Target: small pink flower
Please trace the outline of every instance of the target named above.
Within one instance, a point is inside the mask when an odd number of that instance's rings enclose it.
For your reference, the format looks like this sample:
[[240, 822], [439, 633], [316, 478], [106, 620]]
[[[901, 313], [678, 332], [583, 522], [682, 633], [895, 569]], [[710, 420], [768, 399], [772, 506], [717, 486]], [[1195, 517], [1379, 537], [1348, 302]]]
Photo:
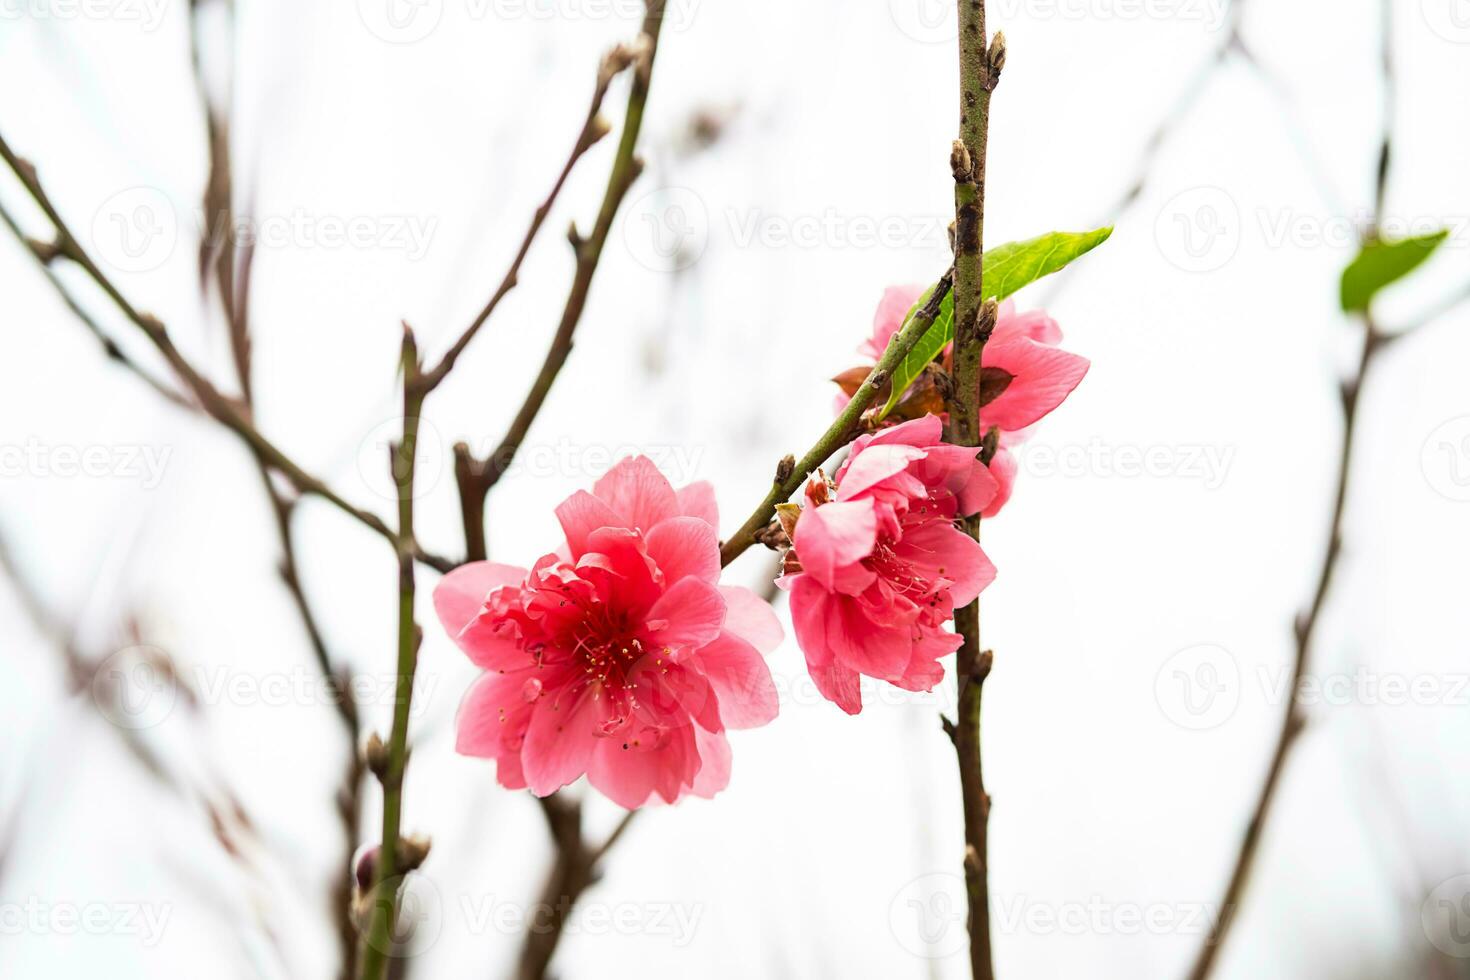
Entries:
[[[990, 467], [999, 484], [999, 491], [983, 513], [986, 518], [997, 514], [1011, 494], [1018, 465], [1011, 450], [1028, 436], [1026, 429], [1057, 408], [1082, 380], [1090, 365], [1087, 359], [1058, 348], [1062, 335], [1057, 323], [1041, 309], [1017, 314], [1012, 300], [1001, 303], [996, 326], [982, 353], [982, 403], [980, 418], [982, 429], [999, 428], [1002, 445]], [[872, 336], [857, 348], [859, 353], [877, 361], [925, 289], [920, 286], [899, 286], [887, 288], [875, 313]], [[927, 407], [932, 401], [919, 396], [910, 396], [916, 404]], [[951, 352], [947, 347], [942, 356], [947, 364]]]
[[657, 798], [672, 803], [689, 793], [709, 798], [728, 784], [731, 758], [724, 730], [762, 726], [777, 715], [777, 695], [764, 656], [780, 643], [782, 632], [771, 608], [747, 589], [717, 585], [720, 567], [715, 500], [708, 483], [693, 484], [676, 493], [648, 458], [636, 457], [620, 462], [588, 492], [572, 494], [556, 511], [568, 543], [559, 553], [544, 556], [529, 570], [488, 562], [471, 563], [447, 574], [434, 593], [436, 612], [454, 641], [485, 673], [469, 690], [458, 714], [458, 752], [496, 759], [499, 783], [544, 797], [586, 774], [593, 786], [624, 807], [634, 809]]
[[931, 415], [860, 437], [836, 477], [835, 494], [825, 482], [812, 482], [792, 533], [794, 557], [800, 567], [780, 581], [790, 592], [793, 624], [817, 690], [851, 715], [862, 710], [859, 675], [875, 677], [910, 691], [930, 691], [944, 676], [937, 659], [956, 650], [961, 638], [943, 628], [956, 607], [970, 603], [993, 579], [996, 572], [976, 541], [954, 526], [955, 516], [975, 514], [990, 503], [997, 491], [996, 483], [973, 449], [943, 444], [941, 420]]

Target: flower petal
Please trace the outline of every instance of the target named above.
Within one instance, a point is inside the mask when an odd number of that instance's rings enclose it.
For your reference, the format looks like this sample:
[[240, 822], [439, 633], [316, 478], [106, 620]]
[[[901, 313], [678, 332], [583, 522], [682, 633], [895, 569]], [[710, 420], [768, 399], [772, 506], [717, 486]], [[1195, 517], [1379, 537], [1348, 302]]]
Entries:
[[997, 489], [995, 495], [981, 513], [984, 518], [994, 517], [1011, 497], [1018, 471], [1018, 462], [1016, 456], [1008, 449], [1000, 448], [992, 460], [989, 468], [991, 475], [996, 479]]
[[593, 494], [624, 518], [625, 525], [646, 531], [663, 521], [679, 514], [678, 501], [671, 485], [651, 460], [644, 456], [634, 456], [620, 461], [594, 484]]
[[714, 489], [708, 481], [696, 481], [680, 489], [676, 493], [678, 512], [684, 516], [700, 518], [717, 530], [719, 525], [718, 509]]
[[734, 634], [752, 645], [763, 655], [773, 652], [785, 637], [779, 620], [770, 604], [748, 589], [737, 586], [720, 586], [719, 590], [726, 603], [725, 631]]
[[662, 571], [666, 582], [675, 582], [687, 576], [693, 576], [712, 584], [718, 581], [720, 570], [719, 542], [715, 528], [703, 519], [685, 516], [664, 520], [648, 532], [646, 541], [648, 553]]
[[834, 584], [838, 570], [844, 566], [854, 564], [871, 554], [877, 539], [877, 517], [872, 499], [830, 503], [804, 509], [795, 528], [794, 544], [804, 571], [829, 588]]
[[490, 593], [501, 586], [523, 584], [527, 574], [526, 569], [494, 562], [482, 561], [468, 563], [452, 570], [441, 579], [433, 592], [433, 604], [443, 627], [451, 637], [457, 636], [481, 611]]
[[718, 589], [693, 575], [681, 579], [663, 593], [648, 611], [646, 619], [647, 641], [651, 648], [687, 649], [700, 647], [712, 641], [719, 635], [726, 613], [725, 601]]
[[617, 512], [602, 500], [585, 491], [578, 490], [563, 502], [554, 510], [567, 539], [570, 559], [576, 560], [586, 552], [588, 539], [594, 532], [605, 527], [623, 528], [629, 526], [628, 522]]
[[947, 522], [933, 521], [911, 528], [895, 546], [895, 556], [911, 565], [927, 580], [941, 579], [953, 584], [948, 585], [955, 606], [965, 606], [975, 599], [995, 578], [996, 570], [977, 541]]
[[715, 640], [702, 647], [693, 665], [704, 673], [718, 701], [719, 715], [725, 727], [737, 729], [755, 728], [767, 724], [778, 715], [779, 700], [769, 667], [756, 648], [731, 632], [722, 632]]
[[981, 427], [997, 426], [1004, 430], [1015, 430], [1033, 424], [1052, 411], [1075, 389], [1087, 372], [1091, 362], [1079, 355], [1023, 338], [1017, 338], [987, 345], [983, 353], [983, 367], [1001, 369], [1013, 377], [999, 396], [980, 410]]
[[548, 684], [548, 693], [537, 702], [532, 713], [522, 752], [522, 760], [528, 787], [535, 796], [544, 797], [573, 782], [585, 773], [596, 741], [596, 725], [602, 701], [594, 697], [596, 685], [586, 684], [579, 688], [555, 690], [552, 684]]

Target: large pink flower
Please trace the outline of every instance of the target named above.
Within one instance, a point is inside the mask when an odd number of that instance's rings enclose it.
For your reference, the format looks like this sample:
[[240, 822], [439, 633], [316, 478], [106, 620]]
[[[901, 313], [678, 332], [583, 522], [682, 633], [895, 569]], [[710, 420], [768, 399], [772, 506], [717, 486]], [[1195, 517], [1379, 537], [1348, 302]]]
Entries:
[[648, 459], [637, 457], [620, 462], [588, 492], [572, 494], [556, 511], [567, 540], [566, 547], [537, 561], [531, 571], [490, 562], [471, 563], [447, 574], [434, 593], [436, 612], [454, 641], [485, 673], [469, 690], [459, 712], [457, 748], [462, 754], [494, 758], [500, 784], [545, 796], [587, 774], [592, 785], [625, 808], [636, 808], [657, 797], [671, 803], [690, 793], [708, 798], [728, 784], [731, 758], [724, 729], [763, 726], [777, 715], [777, 694], [763, 656], [781, 642], [781, 629], [770, 607], [746, 589], [717, 585], [720, 567], [715, 500], [709, 484], [697, 483], [676, 492]]
[[944, 677], [938, 659], [958, 648], [960, 637], [942, 628], [956, 607], [970, 603], [994, 578], [995, 570], [976, 541], [954, 526], [955, 516], [976, 514], [992, 500], [998, 487], [974, 449], [943, 444], [941, 420], [931, 415], [860, 437], [836, 477], [835, 493], [826, 482], [812, 481], [792, 535], [795, 564], [780, 584], [789, 589], [793, 623], [811, 675], [821, 694], [852, 715], [862, 709], [858, 675], [872, 676], [908, 690], [928, 691]]
[[[1062, 335], [1057, 323], [1041, 309], [1018, 314], [1012, 300], [1007, 299], [1000, 307], [996, 326], [982, 353], [982, 405], [979, 418], [983, 429], [999, 428], [1001, 446], [991, 467], [1000, 489], [982, 514], [993, 517], [1010, 497], [1018, 465], [1011, 449], [1027, 437], [1026, 429], [1057, 408], [1079, 384], [1090, 366], [1087, 359], [1058, 348]], [[925, 289], [920, 286], [900, 286], [887, 288], [875, 314], [872, 336], [858, 347], [859, 353], [877, 361]], [[932, 400], [917, 392], [910, 399], [920, 406], [929, 406]], [[949, 348], [942, 355], [947, 361]]]

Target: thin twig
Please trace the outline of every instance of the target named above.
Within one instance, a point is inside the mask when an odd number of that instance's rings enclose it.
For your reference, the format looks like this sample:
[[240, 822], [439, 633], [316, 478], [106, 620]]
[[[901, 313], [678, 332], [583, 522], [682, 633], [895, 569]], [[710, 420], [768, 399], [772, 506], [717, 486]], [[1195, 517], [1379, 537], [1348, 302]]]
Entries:
[[[377, 515], [348, 503], [323, 481], [311, 475], [260, 433], [241, 404], [223, 394], [178, 350], [160, 319], [135, 308], [82, 248], [43, 189], [32, 165], [15, 154], [0, 136], [0, 155], [53, 225], [57, 238], [44, 257], [31, 250], [39, 262], [64, 257], [76, 263], [157, 349], [206, 414], [240, 437], [257, 457], [288, 480], [300, 493], [319, 496], [390, 542], [397, 544], [397, 536]], [[441, 571], [453, 568], [455, 563], [425, 551], [415, 544], [413, 551], [419, 560]]]
[[402, 440], [392, 449], [391, 462], [398, 498], [398, 564], [399, 598], [397, 639], [398, 653], [394, 710], [386, 769], [379, 775], [384, 794], [381, 839], [376, 869], [371, 917], [361, 955], [361, 977], [365, 980], [382, 980], [392, 946], [401, 874], [414, 869], [398, 867], [404, 775], [408, 757], [408, 732], [414, 680], [422, 634], [414, 619], [416, 584], [412, 543], [414, 539], [414, 490], [419, 420], [426, 389], [413, 333], [405, 323], [402, 355], [404, 384]]
[[[992, 41], [987, 39], [984, 0], [963, 0], [959, 7], [960, 133], [951, 152], [955, 205], [954, 349], [949, 402], [949, 442], [980, 451], [982, 436], [980, 421], [982, 352], [996, 321], [996, 303], [984, 300], [983, 279], [984, 226], [990, 101], [1005, 63], [1005, 38], [999, 31]], [[994, 976], [989, 907], [988, 858], [988, 819], [991, 803], [983, 782], [981, 743], [981, 706], [983, 687], [993, 661], [990, 651], [981, 651], [979, 598], [954, 613], [955, 631], [963, 638], [955, 659], [959, 701], [951, 735], [959, 767], [965, 834], [963, 866], [967, 892], [970, 965], [973, 980], [990, 980]], [[981, 518], [977, 515], [962, 519], [963, 530], [978, 542]]]
[[609, 125], [601, 113], [602, 104], [613, 79], [633, 62], [634, 56], [630, 48], [621, 46], [605, 56], [599, 68], [593, 95], [582, 126], [570, 154], [559, 172], [547, 197], [537, 209], [518, 249], [505, 275], [485, 305], [435, 367], [425, 372], [425, 383], [430, 390], [436, 388], [453, 369], [458, 359], [493, 313], [500, 302], [517, 284], [520, 269], [536, 237], [558, 198], [571, 173], [583, 155], [608, 133]]
[[[531, 388], [500, 443], [487, 458], [466, 469], [473, 479], [460, 481], [463, 509], [484, 508], [486, 496], [508, 468], [538, 415], [572, 349], [574, 334], [581, 320], [600, 259], [621, 203], [644, 167], [636, 153], [664, 16], [665, 0], [649, 0], [637, 47], [621, 49], [631, 60], [634, 73], [628, 98], [623, 130], [598, 214], [591, 233], [584, 239], [573, 226], [569, 236], [575, 252], [576, 264], [572, 282], [554, 337]], [[609, 70], [606, 60], [599, 78]]]
[[[1313, 595], [1306, 610], [1298, 616], [1294, 629], [1295, 644], [1292, 677], [1267, 774], [1240, 845], [1220, 904], [1217, 922], [1195, 960], [1189, 975], [1190, 980], [1204, 980], [1212, 974], [1246, 891], [1263, 836], [1291, 752], [1308, 720], [1298, 699], [1300, 687], [1309, 670], [1314, 637], [1329, 595], [1342, 550], [1345, 507], [1350, 491], [1355, 440], [1362, 391], [1376, 357], [1384, 347], [1384, 337], [1371, 311], [1362, 314], [1363, 342], [1355, 375], [1343, 382], [1340, 390], [1343, 422], [1336, 483], [1327, 543]], [[1378, 223], [1383, 219], [1392, 150], [1396, 82], [1392, 57], [1392, 25], [1391, 0], [1383, 0], [1382, 62], [1385, 92], [1384, 120], [1376, 164], [1374, 224], [1365, 238], [1376, 238]]]

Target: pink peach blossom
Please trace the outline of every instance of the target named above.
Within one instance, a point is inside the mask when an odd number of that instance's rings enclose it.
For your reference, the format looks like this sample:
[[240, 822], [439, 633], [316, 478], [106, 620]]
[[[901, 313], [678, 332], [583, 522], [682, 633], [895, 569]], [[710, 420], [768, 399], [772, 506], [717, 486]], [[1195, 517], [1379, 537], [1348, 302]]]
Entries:
[[489, 562], [472, 563], [447, 574], [434, 593], [436, 610], [449, 635], [484, 673], [465, 696], [458, 718], [458, 752], [496, 760], [499, 783], [544, 797], [586, 774], [593, 786], [624, 807], [634, 809], [657, 798], [672, 803], [689, 793], [707, 798], [728, 785], [731, 757], [724, 730], [762, 726], [777, 715], [777, 694], [764, 658], [781, 641], [781, 629], [770, 607], [746, 589], [718, 585], [720, 565], [714, 493], [706, 482], [675, 491], [648, 458], [636, 457], [620, 462], [588, 492], [578, 491], [556, 508], [567, 546], [525, 569]]
[[792, 534], [795, 564], [780, 583], [790, 591], [793, 626], [818, 691], [851, 715], [862, 709], [859, 675], [875, 677], [911, 691], [931, 690], [944, 676], [938, 659], [956, 649], [961, 639], [943, 628], [956, 606], [970, 603], [992, 580], [996, 572], [977, 542], [953, 525], [956, 515], [973, 515], [989, 504], [997, 491], [996, 482], [972, 449], [942, 443], [942, 421], [931, 415], [860, 437], [836, 477], [835, 493], [826, 482], [811, 482]]
[[[996, 326], [982, 353], [982, 369], [987, 375], [989, 396], [980, 409], [981, 427], [1000, 429], [1001, 448], [990, 466], [1000, 488], [982, 516], [993, 517], [1010, 497], [1018, 465], [1012, 450], [1030, 434], [1026, 430], [1059, 406], [1079, 384], [1090, 366], [1087, 359], [1058, 348], [1063, 336], [1056, 322], [1041, 309], [1019, 313], [1009, 298], [1000, 307]], [[925, 288], [913, 285], [887, 288], [875, 313], [872, 336], [860, 345], [857, 352], [877, 361]], [[948, 347], [942, 355], [948, 361]]]

